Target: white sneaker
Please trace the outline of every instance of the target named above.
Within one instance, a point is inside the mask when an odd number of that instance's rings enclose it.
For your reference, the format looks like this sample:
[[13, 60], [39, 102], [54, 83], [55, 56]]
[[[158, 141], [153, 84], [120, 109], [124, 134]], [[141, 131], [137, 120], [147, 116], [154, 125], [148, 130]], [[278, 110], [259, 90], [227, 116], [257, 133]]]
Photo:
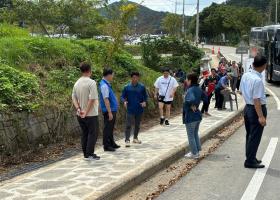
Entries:
[[199, 158], [199, 154], [194, 155], [190, 152], [186, 154], [185, 157], [191, 159], [198, 159]]
[[139, 144], [143, 143], [140, 141], [141, 140], [135, 139], [134, 138], [133, 143]]
[[125, 147], [130, 147], [130, 141], [126, 141], [125, 143]]

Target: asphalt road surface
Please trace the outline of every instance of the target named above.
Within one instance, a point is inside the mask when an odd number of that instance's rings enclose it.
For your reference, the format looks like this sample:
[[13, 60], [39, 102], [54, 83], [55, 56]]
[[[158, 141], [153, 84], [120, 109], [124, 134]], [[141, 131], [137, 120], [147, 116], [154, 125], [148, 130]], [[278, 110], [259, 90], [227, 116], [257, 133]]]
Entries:
[[[184, 177], [176, 184], [161, 195], [157, 200], [255, 200], [280, 200], [280, 140], [278, 141], [280, 137], [280, 84], [266, 84], [267, 88], [273, 94], [268, 99], [268, 124], [265, 129], [257, 157], [263, 161], [267, 168], [257, 170], [251, 169], [245, 169], [243, 165], [245, 157], [245, 126], [242, 127], [215, 152], [205, 159], [186, 176]], [[222, 50], [224, 54], [228, 54], [234, 58], [234, 48], [224, 47], [225, 51]], [[240, 56], [235, 55], [236, 58]]]

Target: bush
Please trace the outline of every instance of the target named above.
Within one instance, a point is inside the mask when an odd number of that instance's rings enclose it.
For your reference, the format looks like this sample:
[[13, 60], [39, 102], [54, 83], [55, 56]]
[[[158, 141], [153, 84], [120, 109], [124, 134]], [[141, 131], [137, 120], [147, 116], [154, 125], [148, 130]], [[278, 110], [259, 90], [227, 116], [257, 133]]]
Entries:
[[126, 51], [134, 56], [140, 56], [142, 52], [141, 47], [140, 45], [127, 45], [124, 47], [124, 51], [125, 49]]
[[29, 34], [27, 30], [17, 27], [7, 24], [0, 24], [0, 38], [3, 37], [27, 37]]
[[0, 94], [1, 92], [0, 100], [0, 104], [2, 108], [8, 107], [17, 110], [32, 110], [38, 107], [37, 101], [40, 94], [38, 78], [30, 73], [22, 72], [6, 65], [0, 64]]
[[[168, 66], [174, 69], [178, 69], [181, 68], [187, 71], [194, 66], [197, 62], [203, 56], [203, 52], [197, 48], [193, 46], [186, 41], [182, 41], [176, 38], [170, 37], [159, 39], [154, 39], [148, 38], [142, 43], [143, 57], [144, 64], [152, 69], [159, 71], [161, 66]], [[160, 54], [172, 54], [172, 57], [165, 58], [161, 58]]]

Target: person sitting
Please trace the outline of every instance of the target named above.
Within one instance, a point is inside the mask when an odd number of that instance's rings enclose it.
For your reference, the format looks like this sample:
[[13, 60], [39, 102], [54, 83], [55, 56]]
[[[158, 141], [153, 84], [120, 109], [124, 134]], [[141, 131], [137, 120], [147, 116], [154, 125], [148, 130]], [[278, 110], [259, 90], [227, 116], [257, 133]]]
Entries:
[[229, 82], [232, 78], [232, 74], [231, 73], [227, 73], [227, 75], [223, 76], [219, 81], [215, 88], [216, 99], [217, 103], [217, 109], [219, 110], [223, 110], [224, 101], [224, 97], [223, 93], [228, 90], [230, 90], [229, 87]]

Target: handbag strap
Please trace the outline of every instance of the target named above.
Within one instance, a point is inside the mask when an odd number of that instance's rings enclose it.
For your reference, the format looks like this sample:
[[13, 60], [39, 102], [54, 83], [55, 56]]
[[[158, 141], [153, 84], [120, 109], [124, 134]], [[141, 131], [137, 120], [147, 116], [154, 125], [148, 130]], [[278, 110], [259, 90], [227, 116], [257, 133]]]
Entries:
[[170, 77], [166, 91], [164, 96], [166, 97], [166, 95], [168, 91], [171, 80], [172, 77]]

